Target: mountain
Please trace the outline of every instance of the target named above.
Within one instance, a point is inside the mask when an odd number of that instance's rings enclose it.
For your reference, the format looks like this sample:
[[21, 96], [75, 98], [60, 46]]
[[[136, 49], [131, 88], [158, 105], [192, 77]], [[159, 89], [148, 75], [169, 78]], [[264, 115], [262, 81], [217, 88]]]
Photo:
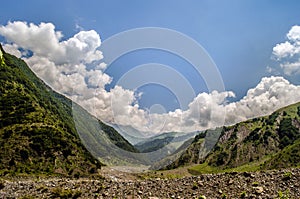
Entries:
[[[11, 174], [20, 174], [25, 173], [43, 174], [82, 175], [87, 175], [91, 173], [96, 173], [103, 163], [99, 161], [101, 158], [85, 148], [90, 143], [86, 143], [90, 139], [84, 140], [84, 136], [90, 138], [90, 128], [97, 129], [97, 139], [102, 140], [108, 140], [113, 144], [124, 150], [136, 153], [138, 151], [126, 140], [111, 127], [98, 120], [89, 114], [82, 108], [64, 96], [54, 91], [36, 76], [29, 68], [24, 61], [16, 57], [5, 52], [0, 43], [0, 96], [0, 175]], [[86, 128], [87, 123], [83, 123], [84, 120], [79, 120], [81, 116], [90, 119], [95, 122]], [[109, 149], [103, 148], [103, 151], [107, 153]], [[80, 114], [73, 115], [80, 112]]]
[[193, 139], [198, 132], [182, 133], [184, 132], [167, 132], [169, 133], [164, 133], [147, 138], [143, 141], [140, 142], [134, 145], [144, 156], [147, 159], [151, 162], [149, 169], [152, 170], [158, 170], [166, 167], [180, 157], [180, 156], [186, 149], [191, 143]]
[[[220, 170], [242, 167], [256, 167], [254, 169], [274, 169], [300, 166], [300, 102], [292, 105], [282, 108], [267, 116], [252, 119], [230, 126], [219, 128], [220, 136], [213, 130], [206, 131], [205, 134], [200, 134], [196, 136], [193, 142], [177, 161], [168, 167], [173, 168], [188, 164], [200, 164]], [[207, 142], [207, 135], [218, 137], [217, 142]], [[213, 143], [215, 144], [210, 151], [204, 143]], [[207, 153], [202, 152], [206, 150], [211, 152]]]
[[164, 133], [157, 135], [153, 136], [135, 144], [135, 148], [139, 150], [140, 152], [145, 153], [155, 151], [166, 146], [170, 144], [171, 146], [171, 143], [173, 147], [177, 148], [183, 144], [183, 143], [191, 138], [193, 138], [197, 133], [198, 132], [185, 133], [171, 132], [167, 132], [169, 133]]
[[161, 135], [151, 137], [134, 145], [139, 151], [145, 153], [155, 151], [165, 146], [171, 142], [174, 138], [174, 133], [166, 133], [162, 134], [159, 134]]
[[140, 142], [147, 140], [152, 134], [149, 132], [142, 132], [136, 129], [131, 126], [127, 125], [129, 126], [122, 125], [112, 124], [112, 127], [121, 135], [132, 144], [134, 145]]

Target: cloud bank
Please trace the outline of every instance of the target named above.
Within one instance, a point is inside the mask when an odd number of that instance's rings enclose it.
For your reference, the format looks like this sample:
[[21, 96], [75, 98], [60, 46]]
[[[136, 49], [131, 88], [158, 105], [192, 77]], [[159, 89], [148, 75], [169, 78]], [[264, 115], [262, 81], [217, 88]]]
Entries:
[[[147, 111], [140, 108], [137, 102], [138, 95], [133, 91], [116, 86], [108, 92], [104, 86], [111, 83], [112, 78], [104, 72], [106, 64], [102, 61], [103, 57], [102, 52], [97, 49], [102, 43], [99, 35], [95, 30], [86, 31], [82, 30], [70, 38], [65, 39], [60, 31], [56, 31], [52, 23], [29, 24], [25, 22], [16, 21], [0, 27], [0, 34], [5, 37], [7, 41], [4, 47], [6, 51], [24, 59], [35, 73], [55, 90], [63, 94], [78, 103], [95, 116], [106, 122], [121, 125], [129, 125], [141, 131], [157, 133], [173, 131], [182, 132], [189, 132], [231, 124], [255, 117], [268, 114], [281, 107], [300, 101], [300, 87], [292, 84], [282, 77], [264, 77], [256, 87], [249, 89], [246, 96], [237, 102], [228, 103], [228, 98], [236, 97], [232, 91], [204, 93], [199, 93], [189, 105], [187, 110], [178, 109], [171, 112], [160, 114], [151, 114]], [[273, 50], [274, 57], [279, 60], [285, 60], [282, 67], [286, 74], [300, 73], [300, 63], [299, 59], [300, 45], [300, 26], [294, 26], [287, 35], [288, 41], [275, 46]], [[291, 57], [295, 62], [289, 62]]]
[[289, 31], [286, 36], [287, 40], [285, 42], [277, 44], [273, 49], [273, 57], [276, 61], [280, 62], [280, 66], [284, 73], [285, 74], [290, 76], [292, 75], [296, 75], [300, 74], [300, 26], [296, 25], [289, 30]]

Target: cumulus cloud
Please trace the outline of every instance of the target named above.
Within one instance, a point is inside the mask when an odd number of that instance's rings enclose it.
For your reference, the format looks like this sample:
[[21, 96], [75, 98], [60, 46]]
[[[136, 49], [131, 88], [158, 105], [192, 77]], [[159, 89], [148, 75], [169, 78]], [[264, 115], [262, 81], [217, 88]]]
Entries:
[[8, 40], [13, 42], [17, 45], [22, 47], [33, 51], [38, 54], [44, 54], [51, 53], [59, 48], [58, 44], [63, 35], [60, 31], [55, 31], [55, 26], [50, 23], [42, 23], [38, 26], [32, 23], [28, 24], [25, 22], [17, 21], [15, 22], [10, 22], [5, 26], [0, 26], [0, 33]]
[[19, 58], [22, 57], [22, 54], [19, 50], [17, 45], [15, 44], [4, 44], [3, 47], [7, 53], [13, 54], [14, 55]]
[[288, 81], [282, 77], [276, 77], [272, 76], [262, 78], [261, 82], [254, 88], [248, 90], [247, 95], [239, 101], [231, 103], [226, 106], [226, 124], [231, 124], [255, 117], [268, 114], [282, 107], [290, 104], [295, 103], [300, 101], [300, 86], [296, 86], [292, 84]]
[[35, 56], [42, 57], [46, 57], [52, 62], [59, 65], [64, 64], [75, 64], [79, 62], [91, 63], [91, 62], [99, 60], [103, 58], [102, 53], [97, 49], [101, 43], [100, 37], [95, 30], [85, 31], [81, 31], [69, 39], [64, 41], [60, 41], [64, 35], [59, 31], [55, 31], [55, 26], [51, 23], [40, 23], [38, 26], [32, 23], [28, 24], [25, 22], [15, 21], [17, 22], [10, 22], [5, 26], [0, 26], [0, 34], [4, 36], [7, 40], [12, 42], [19, 47], [29, 50], [33, 52]]
[[227, 99], [236, 96], [233, 92], [228, 91], [222, 92], [213, 91], [212, 93], [201, 93], [189, 104], [189, 108], [185, 111], [179, 110], [165, 114], [156, 114], [152, 117], [156, 128], [163, 120], [165, 124], [163, 129], [156, 129], [156, 131], [162, 130], [162, 132], [171, 131], [182, 131], [186, 132], [198, 130], [202, 130], [219, 126], [232, 124], [256, 117], [269, 114], [280, 108], [300, 101], [300, 86], [295, 86], [282, 77], [276, 77], [272, 76], [262, 78], [261, 82], [255, 87], [248, 90], [247, 95], [237, 102], [228, 103]]
[[[0, 33], [9, 41], [3, 46], [7, 51], [25, 59], [28, 64], [34, 72], [54, 89], [78, 103], [91, 113], [103, 121], [126, 126], [129, 125], [141, 131], [157, 133], [172, 131], [187, 132], [206, 129], [238, 122], [254, 117], [268, 114], [281, 107], [300, 101], [300, 87], [293, 85], [281, 77], [264, 77], [256, 87], [249, 89], [246, 96], [237, 102], [228, 103], [228, 98], [236, 97], [232, 91], [204, 93], [199, 93], [189, 105], [187, 110], [178, 109], [172, 112], [157, 114], [141, 109], [137, 101], [141, 94], [137, 94], [133, 91], [116, 86], [109, 91], [105, 90], [105, 85], [110, 84], [113, 79], [103, 71], [108, 66], [102, 61], [103, 55], [98, 49], [101, 44], [101, 38], [95, 30], [86, 31], [82, 30], [70, 38], [64, 39], [61, 32], [55, 30], [55, 26], [50, 23], [42, 23], [38, 25], [24, 22], [10, 22], [5, 26], [0, 26]], [[273, 54], [279, 60], [295, 56], [299, 51], [299, 27], [293, 27], [286, 37], [290, 40], [273, 48]], [[296, 62], [289, 62], [291, 68], [300, 67]], [[290, 71], [287, 63], [282, 67]]]
[[287, 35], [287, 38], [290, 40], [299, 44], [300, 40], [300, 26], [298, 26], [296, 25], [292, 27]]
[[273, 49], [273, 53], [277, 59], [278, 60], [280, 60], [286, 57], [290, 57], [295, 56], [293, 55], [297, 53], [297, 48], [289, 42], [287, 40], [286, 42], [278, 44], [276, 44], [276, 45]]
[[[6, 38], [7, 42], [4, 46], [6, 51], [24, 59], [35, 73], [54, 89], [70, 98], [76, 99], [78, 103], [87, 104], [83, 101], [97, 97], [100, 98], [106, 95], [95, 96], [96, 91], [100, 89], [104, 90], [105, 85], [111, 82], [112, 78], [103, 72], [107, 65], [101, 61], [103, 57], [102, 52], [97, 49], [101, 44], [101, 39], [97, 32], [93, 30], [87, 31], [81, 31], [70, 38], [63, 40], [63, 34], [59, 31], [55, 31], [55, 26], [51, 23], [41, 23], [38, 25], [31, 23], [17, 21], [9, 23], [5, 26], [0, 26], [0, 34]], [[87, 65], [92, 63], [94, 67], [88, 69]], [[109, 102], [104, 104], [109, 107]]]
[[274, 59], [280, 63], [279, 65], [280, 67], [286, 75], [296, 75], [300, 74], [300, 26], [294, 25], [289, 31], [286, 36], [287, 40], [285, 42], [277, 44], [273, 49], [273, 55]]

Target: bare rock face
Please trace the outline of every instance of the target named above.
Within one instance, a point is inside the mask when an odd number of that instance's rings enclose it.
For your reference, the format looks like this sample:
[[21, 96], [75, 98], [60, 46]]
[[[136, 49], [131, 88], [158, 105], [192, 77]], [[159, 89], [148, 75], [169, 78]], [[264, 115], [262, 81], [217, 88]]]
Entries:
[[268, 171], [253, 173], [246, 172], [242, 173], [202, 174], [204, 175], [188, 177], [177, 179], [166, 179], [130, 180], [123, 179], [113, 180], [105, 178], [93, 179], [84, 178], [80, 179], [56, 178], [26, 178], [4, 179], [0, 180], [0, 198], [16, 198], [32, 196], [34, 198], [147, 198], [151, 199], [172, 198], [276, 198], [280, 197], [296, 198], [300, 198], [300, 169], [286, 169], [277, 171]]

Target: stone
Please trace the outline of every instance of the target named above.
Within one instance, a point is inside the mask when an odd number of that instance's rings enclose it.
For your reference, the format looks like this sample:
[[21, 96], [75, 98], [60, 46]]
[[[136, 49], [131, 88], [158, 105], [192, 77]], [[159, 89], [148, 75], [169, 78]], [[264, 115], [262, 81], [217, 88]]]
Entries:
[[256, 194], [260, 194], [264, 191], [263, 187], [256, 187], [255, 188], [254, 187], [255, 191]]

